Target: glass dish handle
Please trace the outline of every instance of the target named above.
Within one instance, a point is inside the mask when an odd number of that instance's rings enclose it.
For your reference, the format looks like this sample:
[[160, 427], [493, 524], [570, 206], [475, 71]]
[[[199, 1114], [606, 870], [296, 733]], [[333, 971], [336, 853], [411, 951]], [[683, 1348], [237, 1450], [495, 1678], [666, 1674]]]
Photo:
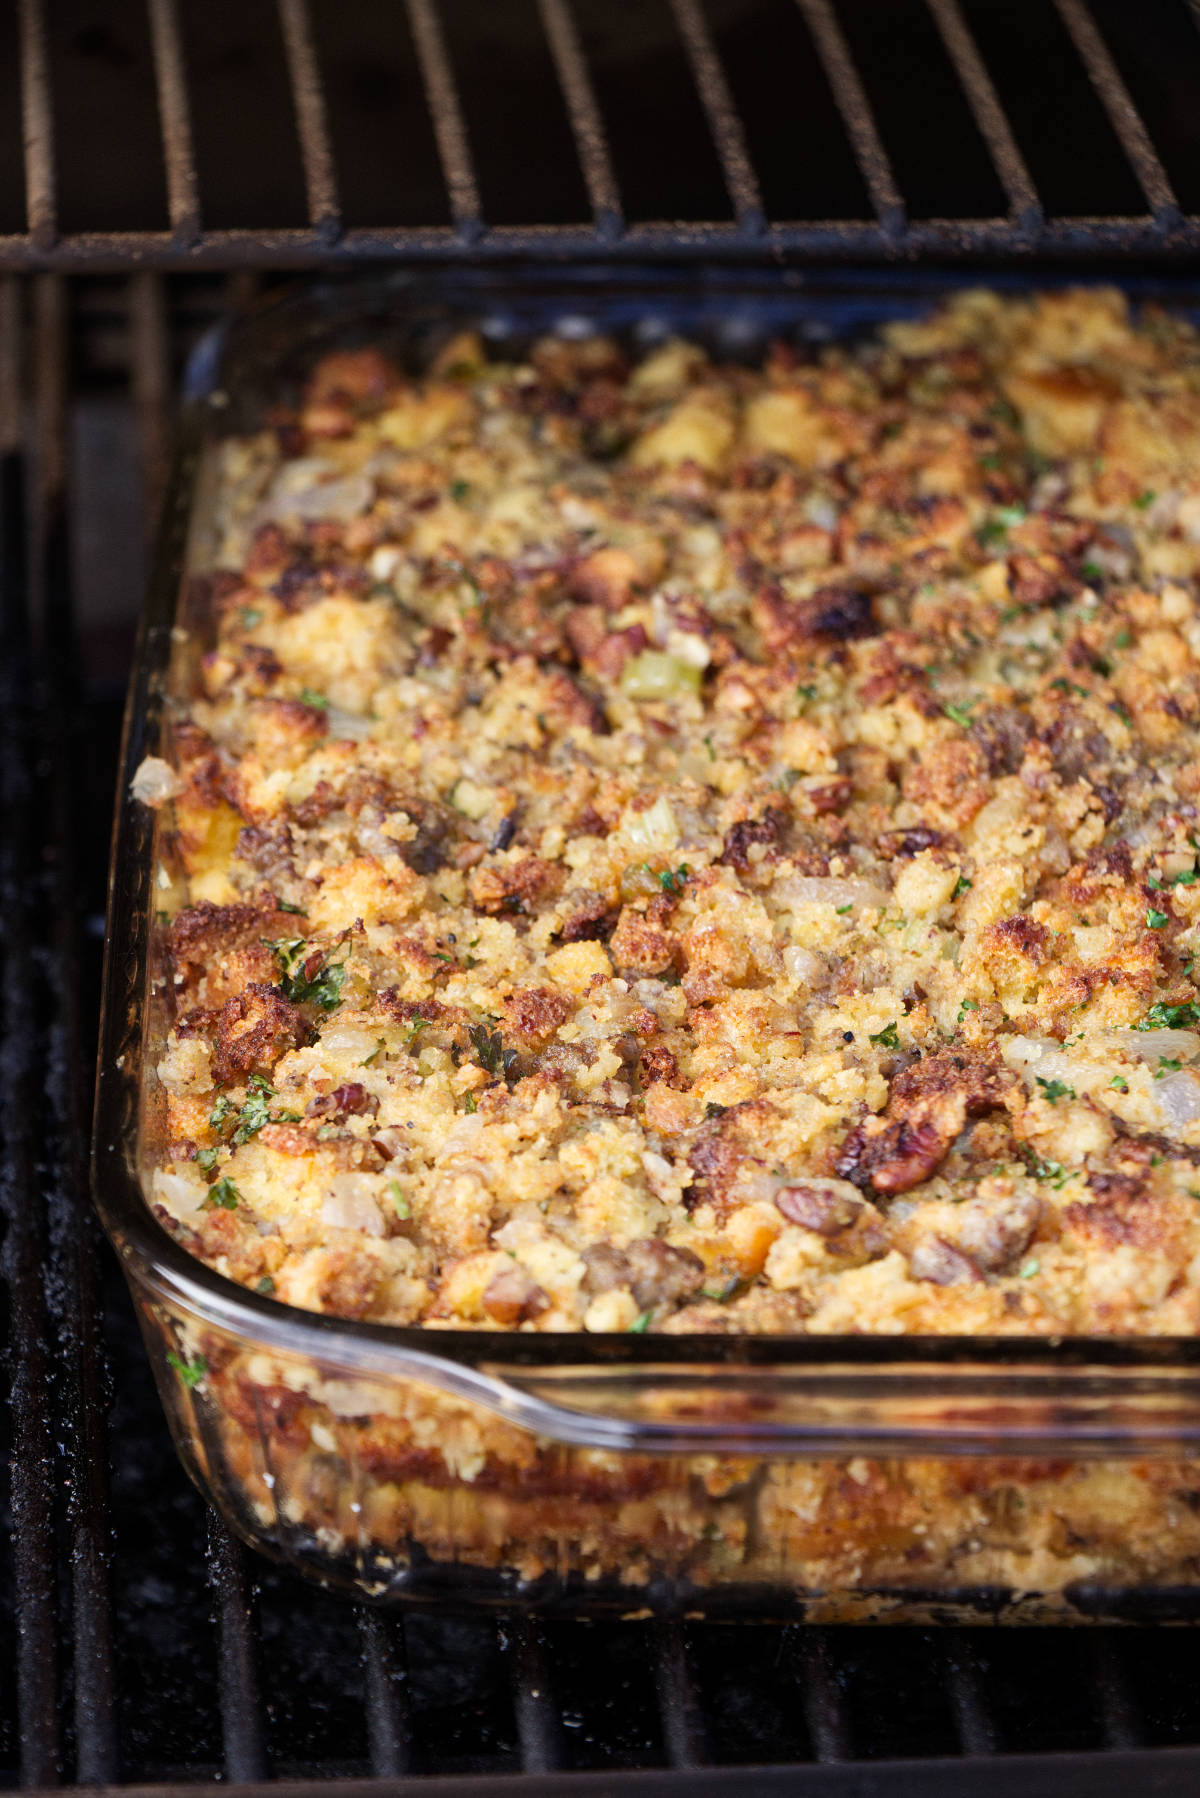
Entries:
[[625, 1451], [775, 1455], [1058, 1455], [1089, 1459], [1118, 1452], [1176, 1456], [1200, 1446], [1200, 1371], [1096, 1369], [1095, 1390], [1081, 1368], [1067, 1387], [1058, 1370], [1041, 1367], [990, 1367], [932, 1362], [866, 1370], [825, 1365], [808, 1368], [631, 1366], [539, 1368], [491, 1365], [478, 1370], [499, 1393], [501, 1411], [554, 1440]]

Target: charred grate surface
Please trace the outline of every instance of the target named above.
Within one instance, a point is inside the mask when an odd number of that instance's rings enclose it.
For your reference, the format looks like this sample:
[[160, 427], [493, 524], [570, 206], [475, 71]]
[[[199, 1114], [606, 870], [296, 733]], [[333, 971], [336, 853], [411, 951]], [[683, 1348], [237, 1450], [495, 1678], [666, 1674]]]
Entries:
[[1053, 1790], [1061, 1798], [1117, 1794], [1139, 1780], [1161, 1794], [1192, 1792], [1200, 1775], [1200, 1637], [1193, 1630], [861, 1630], [665, 1621], [585, 1623], [375, 1612], [323, 1594], [243, 1552], [206, 1510], [175, 1460], [121, 1280], [84, 1202], [83, 1158], [110, 799], [130, 617], [144, 570], [142, 495], [157, 495], [180, 351], [230, 299], [227, 282], [141, 275], [72, 285], [53, 274], [0, 286], [0, 955], [5, 1004], [0, 1011], [0, 1324], [4, 1329], [0, 1576], [0, 1785], [257, 1785], [277, 1779], [324, 1784], [387, 1779], [392, 1792], [484, 1793], [509, 1774], [516, 1790], [747, 1792], [925, 1795]]
[[503, 9], [473, 0], [407, 0], [389, 7], [339, 1], [109, 0], [103, 7], [22, 0], [0, 24], [0, 267], [241, 266], [396, 258], [495, 257], [550, 253], [690, 259], [1150, 255], [1176, 258], [1200, 249], [1200, 140], [1191, 125], [1200, 78], [1200, 32], [1193, 0], [823, 0], [511, 0]]

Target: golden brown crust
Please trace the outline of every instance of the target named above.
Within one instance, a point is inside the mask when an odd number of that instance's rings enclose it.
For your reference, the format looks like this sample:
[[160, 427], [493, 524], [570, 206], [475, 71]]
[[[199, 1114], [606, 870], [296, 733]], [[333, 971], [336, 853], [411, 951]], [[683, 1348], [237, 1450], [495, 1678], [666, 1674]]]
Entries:
[[[160, 1059], [165, 1145], [152, 1196], [211, 1263], [250, 1283], [265, 1242], [276, 1296], [298, 1306], [465, 1328], [1013, 1332], [1194, 1331], [1200, 1323], [1200, 755], [1200, 406], [1190, 328], [1095, 290], [1010, 301], [975, 292], [853, 349], [775, 350], [760, 371], [712, 364], [693, 346], [669, 342], [635, 367], [611, 344], [541, 343], [523, 365], [492, 365], [465, 336], [420, 380], [371, 351], [338, 352], [315, 369], [300, 406], [224, 449], [221, 565], [205, 579], [216, 635], [170, 737], [181, 786], [169, 820], [188, 901], [167, 932], [174, 1025]], [[639, 1262], [660, 1252], [704, 1283], [643, 1278]], [[600, 1289], [591, 1271], [599, 1249], [622, 1278]]]

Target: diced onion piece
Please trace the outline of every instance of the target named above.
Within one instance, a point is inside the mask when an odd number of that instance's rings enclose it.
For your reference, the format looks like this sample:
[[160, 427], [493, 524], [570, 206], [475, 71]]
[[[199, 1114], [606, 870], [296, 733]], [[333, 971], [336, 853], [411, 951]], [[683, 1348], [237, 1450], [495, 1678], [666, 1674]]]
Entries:
[[322, 1029], [319, 1041], [320, 1052], [332, 1061], [340, 1062], [344, 1058], [358, 1065], [378, 1049], [380, 1038], [378, 1029], [354, 1024], [330, 1023]]
[[1200, 1077], [1190, 1070], [1180, 1070], [1153, 1084], [1152, 1097], [1161, 1114], [1164, 1128], [1168, 1130], [1180, 1130], [1200, 1120]]
[[808, 903], [823, 903], [835, 905], [884, 906], [888, 896], [871, 881], [842, 877], [793, 875], [775, 881], [770, 895], [780, 904], [789, 908]]
[[1200, 1035], [1191, 1031], [1170, 1029], [1142, 1030], [1115, 1030], [1104, 1033], [1106, 1041], [1118, 1046], [1129, 1056], [1155, 1064], [1161, 1059], [1194, 1060], [1200, 1056]]
[[484, 1119], [476, 1115], [467, 1115], [460, 1118], [450, 1127], [441, 1145], [441, 1153], [443, 1157], [470, 1153], [477, 1147], [484, 1128]]
[[160, 1169], [155, 1169], [152, 1180], [152, 1198], [158, 1203], [162, 1204], [173, 1217], [183, 1220], [196, 1218], [206, 1195], [207, 1187], [185, 1176]]
[[639, 812], [627, 813], [622, 825], [622, 834], [629, 843], [638, 848], [672, 850], [679, 841], [678, 823], [669, 801], [661, 795], [651, 806]]
[[384, 1233], [384, 1223], [374, 1184], [368, 1176], [358, 1173], [348, 1173], [334, 1177], [322, 1202], [321, 1215], [324, 1222], [333, 1227], [357, 1230], [374, 1237], [381, 1237]]
[[148, 756], [140, 763], [131, 781], [130, 790], [134, 799], [156, 810], [183, 790], [183, 782], [166, 761], [156, 756]]
[[702, 670], [694, 662], [685, 660], [680, 656], [657, 650], [645, 650], [630, 658], [625, 664], [620, 679], [621, 690], [627, 697], [637, 700], [669, 699], [687, 693], [699, 693]]
[[361, 740], [369, 737], [373, 726], [374, 721], [359, 714], [352, 713], [334, 705], [329, 705], [325, 713], [329, 736], [334, 739], [349, 740]]
[[361, 472], [343, 476], [337, 474], [335, 466], [316, 458], [304, 458], [288, 464], [275, 480], [262, 508], [263, 518], [291, 517], [306, 520], [331, 519], [347, 522], [369, 510], [374, 497], [374, 484], [369, 476]]
[[817, 955], [807, 948], [797, 945], [789, 945], [783, 949], [783, 960], [786, 971], [789, 976], [812, 986], [823, 980], [826, 974], [825, 966]]

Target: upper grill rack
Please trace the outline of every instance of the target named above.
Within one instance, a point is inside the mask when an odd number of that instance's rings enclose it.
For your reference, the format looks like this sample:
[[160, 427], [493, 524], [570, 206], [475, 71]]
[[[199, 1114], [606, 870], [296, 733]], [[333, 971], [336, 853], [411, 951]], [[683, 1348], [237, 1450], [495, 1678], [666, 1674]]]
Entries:
[[[1186, 167], [1188, 94], [1200, 73], [1200, 36], [1189, 0], [1145, 0], [1132, 32], [1114, 0], [898, 0], [873, 16], [859, 0], [517, 0], [504, 11], [517, 20], [528, 67], [542, 69], [545, 86], [534, 106], [518, 91], [504, 112], [505, 67], [483, 73], [498, 27], [466, 0], [404, 0], [402, 14], [314, 0], [278, 0], [247, 25], [235, 9], [218, 4], [202, 29], [177, 0], [116, 5], [81, 26], [87, 6], [21, 0], [16, 38], [24, 185], [0, 226], [0, 268], [238, 265], [380, 258], [547, 254], [721, 259], [1138, 255], [1177, 256], [1200, 249], [1200, 213], [1182, 205], [1177, 189], [1200, 205], [1200, 170]], [[231, 62], [248, 57], [263, 69], [262, 106], [273, 83], [279, 103], [269, 157], [280, 165], [262, 223], [222, 223], [210, 196], [213, 129], [200, 130], [200, 114], [221, 106], [236, 139], [238, 106], [220, 86]], [[101, 229], [113, 206], [73, 196], [63, 147], [82, 134], [61, 75], [74, 64], [109, 96], [111, 136], [91, 158], [116, 164], [127, 189], [146, 191], [145, 223]], [[950, 216], [924, 216], [921, 184], [901, 175], [921, 134], [935, 138], [944, 168], [973, 164], [980, 178]], [[913, 71], [877, 63], [878, 32], [909, 31], [945, 109], [917, 90], [899, 123], [894, 108]], [[1083, 209], [1055, 202], [1057, 179], [1068, 162], [1111, 169], [1110, 192]], [[642, 94], [640, 136], [629, 137], [629, 64], [623, 36], [662, 85], [662, 112]], [[532, 162], [523, 201], [487, 208], [485, 177], [505, 163]], [[678, 171], [678, 194], [650, 182], [659, 209], [646, 217], [636, 190], [659, 160]], [[790, 139], [787, 96], [794, 91], [794, 119], [829, 117], [829, 134]], [[548, 188], [578, 194], [578, 219], [545, 217]], [[141, 109], [145, 127], [138, 143], [122, 140], [123, 118]], [[777, 128], [765, 125], [758, 95], [774, 83]], [[363, 167], [374, 164], [366, 213], [352, 191]], [[708, 162], [714, 175], [700, 200], [692, 166]], [[420, 139], [426, 156], [423, 176], [404, 149]], [[343, 39], [357, 32], [358, 64], [348, 69]], [[390, 124], [398, 134], [391, 167], [381, 167]]]

